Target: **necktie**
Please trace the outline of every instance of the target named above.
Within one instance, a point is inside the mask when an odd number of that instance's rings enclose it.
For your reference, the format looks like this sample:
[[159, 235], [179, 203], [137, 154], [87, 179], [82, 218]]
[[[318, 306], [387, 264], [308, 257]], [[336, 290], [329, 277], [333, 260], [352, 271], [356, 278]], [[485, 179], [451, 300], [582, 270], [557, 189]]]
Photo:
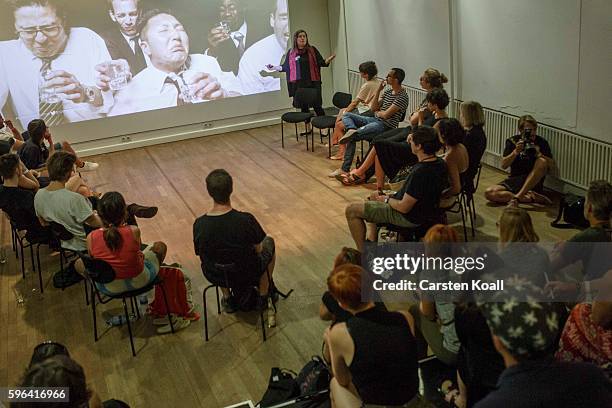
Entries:
[[182, 78], [177, 75], [173, 73], [167, 76], [164, 82], [166, 84], [170, 84], [174, 85], [177, 91], [177, 96], [176, 100], [177, 106], [182, 106], [186, 104], [186, 103], [190, 103], [190, 101], [185, 101], [182, 97], [183, 94], [181, 86]]
[[143, 62], [145, 61], [143, 53], [139, 43], [139, 37], [137, 37], [131, 40], [134, 41], [134, 54], [138, 61], [142, 61]]
[[[43, 94], [39, 89], [39, 115], [41, 119], [45, 121], [46, 125], [50, 127], [57, 126], [63, 124], [65, 120], [63, 109], [63, 104], [61, 100], [57, 102], [48, 102], [42, 98]], [[40, 71], [43, 82], [47, 74], [51, 69], [51, 59], [42, 59], [42, 66]], [[42, 84], [38, 86], [42, 86]]]
[[237, 42], [238, 40], [238, 44], [237, 48], [239, 52], [239, 55], [242, 56], [245, 50], [244, 37], [244, 35], [242, 33], [238, 32], [234, 32], [232, 36]]

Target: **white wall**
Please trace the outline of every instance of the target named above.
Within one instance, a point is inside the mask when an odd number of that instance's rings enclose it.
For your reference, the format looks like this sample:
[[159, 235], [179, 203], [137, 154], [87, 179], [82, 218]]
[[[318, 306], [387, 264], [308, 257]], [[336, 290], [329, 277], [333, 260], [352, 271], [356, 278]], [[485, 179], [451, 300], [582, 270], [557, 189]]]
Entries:
[[[285, 77], [282, 75], [280, 92], [239, 97], [215, 102], [184, 106], [179, 109], [167, 109], [77, 123], [57, 128], [55, 132], [60, 138], [69, 140], [81, 154], [94, 154], [189, 138], [278, 123], [280, 114], [288, 109], [292, 109], [291, 100], [287, 94]], [[330, 54], [330, 41], [327, 0], [315, 0], [303, 1], [289, 0], [290, 30], [294, 31], [299, 28], [305, 29], [309, 34], [310, 42], [318, 48], [325, 58]], [[323, 68], [322, 73], [324, 105], [331, 104], [331, 96], [333, 92], [333, 69]]]
[[[612, 15], [612, 1], [608, 0], [367, 0], [345, 0], [346, 11], [329, 17], [340, 21], [346, 16], [349, 69], [356, 69], [357, 64], [366, 59], [374, 59], [383, 71], [396, 63], [407, 71], [407, 85], [418, 87], [418, 78], [422, 70], [432, 65], [448, 75], [450, 71], [450, 49], [454, 50], [455, 97], [459, 99], [475, 99], [490, 108], [517, 115], [531, 113], [541, 122], [612, 144], [608, 113], [612, 99], [612, 46], [610, 19]], [[452, 13], [453, 31], [449, 36], [449, 13]]]

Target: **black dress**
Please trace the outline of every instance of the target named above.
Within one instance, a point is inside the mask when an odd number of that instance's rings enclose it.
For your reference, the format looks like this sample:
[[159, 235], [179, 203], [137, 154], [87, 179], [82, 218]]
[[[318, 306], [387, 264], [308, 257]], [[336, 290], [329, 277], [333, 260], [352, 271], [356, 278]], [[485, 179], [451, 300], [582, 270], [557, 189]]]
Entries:
[[473, 127], [467, 131], [463, 143], [467, 150], [469, 158], [469, 165], [465, 177], [466, 184], [471, 193], [475, 193], [475, 187], [474, 180], [478, 172], [478, 166], [479, 166], [487, 145], [487, 139], [484, 131], [482, 125], [473, 126]]
[[[304, 88], [312, 88], [316, 90], [316, 96], [314, 104], [311, 106], [302, 106], [302, 112], [308, 112], [309, 108], [312, 107], [318, 116], [323, 116], [325, 113], [322, 107], [322, 96], [321, 87], [322, 83], [320, 80], [316, 81], [311, 80], [309, 54], [307, 51], [301, 54], [298, 54], [299, 58], [295, 63], [300, 65], [301, 78], [294, 82], [290, 82], [290, 69], [289, 58], [291, 51], [290, 49], [286, 55], [282, 64], [282, 71], [286, 73], [289, 96], [294, 98], [297, 89]], [[316, 67], [321, 77], [320, 68], [329, 66], [316, 47], [312, 47], [317, 60]]]

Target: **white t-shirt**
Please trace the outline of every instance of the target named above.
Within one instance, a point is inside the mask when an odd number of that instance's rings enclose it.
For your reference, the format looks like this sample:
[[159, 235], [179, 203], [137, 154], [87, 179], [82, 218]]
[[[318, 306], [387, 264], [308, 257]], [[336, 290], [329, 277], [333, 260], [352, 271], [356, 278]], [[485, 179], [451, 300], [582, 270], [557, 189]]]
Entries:
[[83, 251], [87, 250], [86, 237], [85, 231], [83, 224], [93, 213], [92, 205], [89, 200], [77, 193], [64, 189], [50, 191], [46, 188], [37, 191], [34, 200], [34, 205], [37, 216], [48, 222], [55, 222], [64, 226], [68, 231], [74, 235], [74, 239], [67, 241], [62, 241], [62, 247], [70, 250]]
[[285, 49], [281, 47], [277, 40], [275, 35], [273, 34], [257, 42], [247, 49], [240, 60], [238, 75], [240, 81], [245, 95], [281, 90], [280, 78], [269, 76], [261, 76], [259, 71], [267, 71], [266, 64], [279, 65], [285, 53]]

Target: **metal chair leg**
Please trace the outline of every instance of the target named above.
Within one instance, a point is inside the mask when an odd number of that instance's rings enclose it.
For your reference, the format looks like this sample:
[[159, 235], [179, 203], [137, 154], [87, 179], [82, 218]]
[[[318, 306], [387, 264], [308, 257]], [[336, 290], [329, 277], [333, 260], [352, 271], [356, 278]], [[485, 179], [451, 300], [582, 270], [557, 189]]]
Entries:
[[24, 280], [25, 278], [25, 260], [24, 255], [23, 242], [21, 238], [18, 238], [19, 242], [20, 249], [21, 255], [20, 253], [21, 259], [21, 266], [22, 276]]
[[463, 229], [464, 237], [464, 241], [467, 242], [468, 242], [467, 230], [465, 216], [465, 210], [463, 205], [463, 201], [460, 197], [459, 202], [459, 209], [461, 214]]
[[284, 147], [284, 122], [281, 118], [281, 145], [283, 149]]
[[126, 301], [125, 296], [123, 299], [122, 297], [124, 309], [126, 321], [128, 329], [132, 354], [135, 358], [136, 355], [133, 338], [132, 330], [130, 321], [130, 317], [128, 313], [128, 310]]
[[95, 285], [92, 281], [91, 287], [91, 291], [90, 293], [93, 318], [94, 334], [94, 339], [96, 343], [98, 341], [97, 330], [97, 326], [96, 305], [95, 289], [94, 285]]
[[264, 311], [263, 309], [260, 313], [261, 324], [263, 337], [263, 342], [265, 342], [267, 340], [265, 326], [264, 315]]
[[175, 333], [174, 326], [172, 319], [172, 318], [167, 300], [164, 284], [162, 281], [159, 285], [162, 291], [164, 302], [166, 309], [171, 329], [171, 333]]
[[217, 307], [219, 316], [221, 313], [221, 306], [219, 292], [219, 287], [217, 286], [215, 286], [216, 295]]
[[294, 123], [295, 129], [296, 141], [299, 141], [298, 129], [297, 124], [298, 123]]
[[44, 293], [44, 289], [42, 276], [42, 272], [40, 258], [40, 245], [42, 244], [37, 244], [36, 253], [37, 268], [38, 268], [39, 281], [40, 291], [42, 295]]
[[328, 129], [327, 131], [328, 145], [328, 158], [331, 158], [332, 154], [332, 142], [331, 144], [332, 136], [332, 129]]

